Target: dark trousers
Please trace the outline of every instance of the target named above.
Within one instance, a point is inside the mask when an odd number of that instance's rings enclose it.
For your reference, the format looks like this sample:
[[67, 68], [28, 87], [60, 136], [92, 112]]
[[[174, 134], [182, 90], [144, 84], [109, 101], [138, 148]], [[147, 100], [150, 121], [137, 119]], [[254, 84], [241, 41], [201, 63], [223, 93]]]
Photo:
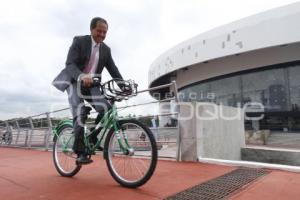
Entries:
[[68, 96], [69, 103], [72, 111], [74, 131], [75, 137], [73, 149], [74, 149], [75, 153], [80, 154], [85, 152], [84, 137], [84, 125], [86, 121], [87, 117], [87, 110], [85, 106], [84, 101], [88, 102], [98, 113], [98, 115], [95, 121], [95, 124], [99, 123], [99, 122], [104, 115], [107, 110], [111, 108], [111, 105], [109, 101], [105, 99], [105, 98], [101, 93], [100, 89], [96, 87], [87, 89], [85, 88], [79, 88], [78, 84], [75, 82], [67, 88]]

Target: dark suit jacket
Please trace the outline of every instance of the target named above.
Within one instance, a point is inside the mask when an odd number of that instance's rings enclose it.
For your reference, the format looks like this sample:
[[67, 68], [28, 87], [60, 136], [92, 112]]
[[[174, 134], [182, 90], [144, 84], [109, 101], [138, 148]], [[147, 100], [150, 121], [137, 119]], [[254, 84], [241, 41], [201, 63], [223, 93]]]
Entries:
[[[74, 37], [73, 42], [69, 50], [66, 62], [66, 66], [57, 76], [52, 83], [58, 90], [64, 91], [73, 82], [78, 80], [79, 75], [83, 73], [83, 71], [89, 60], [91, 53], [91, 48], [92, 42], [90, 34], [85, 36], [78, 36]], [[97, 68], [95, 73], [98, 74], [102, 73], [104, 66], [113, 78], [118, 78], [123, 79], [121, 75], [112, 58], [110, 49], [105, 43], [101, 43], [99, 49], [99, 59]]]

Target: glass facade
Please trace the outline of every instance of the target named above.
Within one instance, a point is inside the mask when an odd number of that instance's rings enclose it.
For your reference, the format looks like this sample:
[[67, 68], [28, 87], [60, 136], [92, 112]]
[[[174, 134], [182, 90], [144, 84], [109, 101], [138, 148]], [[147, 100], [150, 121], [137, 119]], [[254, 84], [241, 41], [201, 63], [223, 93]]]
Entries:
[[[259, 121], [260, 129], [300, 131], [300, 62], [292, 64], [284, 64], [269, 67], [254, 71], [244, 72], [223, 78], [216, 79], [203, 82], [186, 87], [180, 90], [180, 99], [187, 102], [191, 101], [210, 102], [223, 105], [237, 107], [242, 107], [246, 104], [253, 103], [258, 103], [262, 104], [264, 109], [263, 114], [265, 117]], [[252, 129], [251, 122], [246, 121], [246, 129]], [[252, 116], [256, 114], [251, 112]], [[256, 113], [258, 115], [263, 113]]]
[[290, 109], [293, 111], [299, 111], [300, 107], [299, 108], [300, 104], [300, 67], [298, 66], [299, 67], [294, 67], [288, 68], [288, 78], [289, 88], [288, 86], [290, 97]]

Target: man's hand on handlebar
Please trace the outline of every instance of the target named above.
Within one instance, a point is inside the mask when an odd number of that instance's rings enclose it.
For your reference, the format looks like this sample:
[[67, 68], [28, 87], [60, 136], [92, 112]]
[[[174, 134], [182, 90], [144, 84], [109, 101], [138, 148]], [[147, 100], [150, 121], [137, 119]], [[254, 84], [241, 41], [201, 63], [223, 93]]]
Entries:
[[81, 76], [81, 81], [84, 87], [88, 87], [87, 88], [92, 86], [93, 82], [93, 77], [89, 74], [85, 74]]

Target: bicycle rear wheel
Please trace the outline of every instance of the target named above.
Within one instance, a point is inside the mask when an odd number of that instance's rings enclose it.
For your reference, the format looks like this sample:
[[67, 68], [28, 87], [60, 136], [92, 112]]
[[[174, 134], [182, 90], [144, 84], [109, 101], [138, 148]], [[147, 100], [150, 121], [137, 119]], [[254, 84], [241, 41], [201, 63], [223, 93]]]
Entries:
[[12, 143], [12, 132], [8, 131], [5, 132], [1, 135], [0, 133], [0, 144], [4, 144], [9, 145]]
[[[115, 132], [113, 128], [109, 131], [105, 141], [104, 151], [104, 155], [109, 171], [112, 176], [117, 182], [123, 186], [131, 188], [135, 188], [140, 186], [146, 183], [152, 176], [156, 166], [157, 160], [157, 149], [155, 140], [153, 135], [149, 128], [144, 125], [138, 121], [133, 119], [128, 120], [121, 120], [118, 122], [120, 129], [119, 134]], [[126, 147], [126, 150], [122, 149], [121, 146]], [[127, 137], [128, 144], [126, 144], [126, 139]]]
[[81, 168], [81, 165], [77, 165], [76, 162], [77, 155], [74, 153], [72, 149], [74, 142], [73, 126], [66, 124], [58, 131], [58, 136], [54, 142], [53, 147], [53, 159], [55, 167], [59, 174], [65, 177], [71, 177], [78, 173]]
[[1, 141], [2, 139], [2, 143], [8, 145], [10, 145], [12, 142], [13, 137], [12, 136], [12, 132], [8, 131], [6, 131], [3, 135]]

